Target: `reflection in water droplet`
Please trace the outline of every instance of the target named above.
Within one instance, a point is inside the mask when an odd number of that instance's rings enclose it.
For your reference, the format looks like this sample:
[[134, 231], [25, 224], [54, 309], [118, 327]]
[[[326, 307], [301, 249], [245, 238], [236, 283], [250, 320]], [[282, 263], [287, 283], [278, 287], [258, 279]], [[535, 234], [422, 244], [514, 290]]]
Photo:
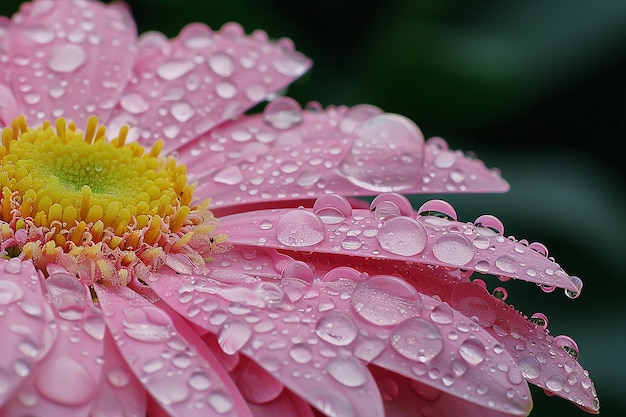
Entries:
[[334, 359], [328, 364], [326, 369], [331, 376], [340, 383], [348, 387], [358, 387], [364, 385], [367, 380], [366, 371], [364, 365], [358, 360], [350, 356], [340, 357]]
[[472, 245], [466, 237], [457, 233], [451, 233], [442, 236], [437, 240], [433, 246], [433, 253], [438, 260], [445, 263], [458, 266], [464, 265], [472, 259], [474, 254]]
[[231, 355], [239, 351], [248, 341], [252, 335], [252, 331], [248, 325], [243, 322], [237, 321], [232, 321], [224, 325], [218, 335], [218, 342], [224, 353]]
[[376, 236], [382, 248], [388, 252], [404, 256], [413, 256], [422, 252], [426, 245], [427, 239], [427, 234], [424, 226], [415, 220], [407, 217], [394, 217], [385, 221], [383, 225]]
[[321, 242], [324, 239], [326, 230], [324, 224], [319, 217], [312, 213], [304, 210], [293, 210], [282, 215], [277, 221], [275, 230], [278, 241], [284, 245], [292, 247], [302, 247], [311, 246]]
[[353, 308], [365, 319], [375, 324], [382, 325], [391, 325], [396, 324], [410, 317], [415, 317], [420, 315], [421, 307], [421, 299], [418, 292], [413, 286], [398, 278], [390, 276], [374, 276], [359, 284], [354, 293], [351, 300]]
[[349, 316], [338, 312], [331, 312], [321, 316], [316, 325], [315, 332], [320, 338], [336, 346], [345, 346], [353, 342], [357, 335], [357, 327]]
[[485, 358], [485, 348], [483, 344], [478, 340], [473, 338], [469, 338], [463, 342], [459, 348], [459, 354], [468, 364], [472, 365], [476, 365], [482, 362]]
[[421, 318], [412, 318], [406, 320], [398, 325], [394, 330], [391, 337], [391, 343], [395, 350], [402, 355], [410, 359], [426, 362], [438, 355], [443, 349], [443, 337], [435, 325]]
[[[349, 154], [342, 161], [340, 165], [340, 172], [344, 177], [357, 186], [374, 191], [397, 191], [411, 187], [421, 178], [420, 174], [423, 168], [424, 146], [424, 139], [422, 133], [413, 122], [402, 116], [391, 114], [383, 114], [371, 118], [363, 123], [356, 131], [356, 136]], [[393, 137], [393, 147], [389, 140]]]

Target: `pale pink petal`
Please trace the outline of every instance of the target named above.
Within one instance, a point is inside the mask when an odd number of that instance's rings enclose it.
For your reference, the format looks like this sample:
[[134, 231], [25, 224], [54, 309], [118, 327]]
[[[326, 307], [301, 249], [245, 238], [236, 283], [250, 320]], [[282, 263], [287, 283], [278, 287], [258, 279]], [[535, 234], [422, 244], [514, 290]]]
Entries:
[[[380, 214], [375, 206], [373, 211], [340, 207], [330, 215], [326, 205], [323, 210], [309, 209], [285, 209], [267, 210], [221, 217], [221, 230], [228, 235], [228, 240], [236, 245], [275, 248], [284, 251], [299, 251], [359, 257], [368, 261], [382, 259], [410, 263], [418, 263], [469, 270], [565, 288], [574, 291], [580, 290], [572, 278], [556, 263], [522, 242], [498, 234], [489, 228], [428, 215], [404, 216], [399, 211], [394, 215], [389, 214], [388, 206]], [[319, 199], [325, 199], [333, 196], [324, 196]]]
[[55, 325], [58, 332], [55, 344], [51, 347], [49, 352], [30, 373], [3, 410], [2, 416], [35, 415], [43, 415], [53, 417], [69, 417], [88, 416], [98, 391], [103, 362], [102, 358], [104, 342], [105, 327], [101, 312], [92, 303], [88, 289], [68, 273], [59, 272], [50, 275], [46, 282], [50, 302], [53, 306]]
[[286, 416], [309, 417], [314, 417], [313, 409], [304, 401], [298, 396], [288, 390], [284, 390], [279, 397], [269, 402], [261, 404], [250, 404], [250, 407], [255, 417], [269, 417]]
[[0, 15], [0, 128], [9, 125], [12, 119], [19, 115], [18, 104], [11, 87], [11, 78], [9, 69], [8, 38], [10, 20], [6, 17]]
[[19, 105], [19, 111], [25, 114], [30, 123], [52, 120], [62, 116], [75, 123], [82, 129], [91, 114], [97, 114], [100, 120], [106, 121], [130, 76], [134, 55], [136, 32], [134, 22], [127, 9], [118, 5], [107, 6], [94, 1], [67, 0], [63, 1], [37, 0], [31, 3], [25, 3], [13, 18], [8, 32], [10, 75]]
[[418, 127], [411, 121], [399, 115], [385, 114], [371, 106], [331, 107], [325, 110], [302, 110], [296, 102], [288, 98], [280, 98], [269, 103], [262, 115], [245, 116], [217, 128], [178, 150], [179, 159], [187, 165], [190, 180], [199, 182], [196, 192], [197, 198], [211, 198], [214, 210], [222, 209], [241, 210], [237, 206], [262, 202], [271, 203], [287, 199], [311, 199], [324, 194], [335, 193], [347, 196], [368, 195], [394, 191], [409, 193], [497, 192], [508, 191], [508, 185], [500, 176], [498, 171], [487, 169], [483, 163], [458, 151], [449, 150], [446, 141], [437, 137], [426, 141]]
[[31, 262], [22, 262], [16, 258], [8, 260], [0, 259], [0, 326], [1, 332], [0, 341], [0, 407], [12, 398], [17, 387], [32, 373], [34, 369], [55, 343], [56, 333], [54, 327], [49, 327], [49, 323], [54, 320], [52, 311], [49, 304], [45, 301], [40, 277]]
[[501, 301], [496, 301], [497, 316], [493, 327], [487, 330], [497, 338], [516, 360], [522, 372], [527, 381], [541, 387], [550, 392], [574, 403], [589, 413], [598, 414], [599, 410], [599, 402], [594, 385], [588, 374], [577, 361], [579, 353], [576, 344], [568, 337], [550, 335], [547, 329], [547, 319], [541, 315], [536, 315], [530, 319], [538, 322], [541, 326], [530, 321]]
[[461, 398], [449, 394], [432, 387], [377, 367], [369, 366], [375, 377], [383, 394], [386, 417], [406, 417], [408, 412], [421, 416], [452, 416], [475, 417], [504, 417], [510, 414], [488, 408], [470, 404]]
[[383, 416], [382, 404], [373, 379], [362, 362], [346, 351], [335, 346], [318, 343], [314, 331], [315, 323], [304, 313], [294, 310], [283, 289], [274, 283], [264, 282], [248, 277], [248, 283], [241, 281], [236, 285], [224, 284], [209, 278], [163, 273], [153, 276], [149, 283], [162, 298], [182, 316], [216, 334], [221, 347], [228, 354], [239, 352], [251, 357], [277, 380], [318, 409], [328, 415], [339, 415], [347, 417], [364, 415], [373, 416]]
[[146, 415], [147, 395], [142, 383], [138, 381], [124, 360], [110, 333], [106, 331], [104, 341], [104, 366], [97, 395], [90, 413], [90, 417], [106, 417], [110, 416], [121, 417], [142, 417]]
[[178, 37], [170, 41], [158, 34], [148, 33], [142, 36], [139, 43], [138, 57], [134, 67], [134, 76], [122, 96], [111, 122], [113, 126], [128, 124], [131, 128], [130, 139], [138, 139], [142, 144], [151, 145], [156, 139], [164, 138], [166, 151], [175, 149], [223, 122], [240, 115], [251, 107], [290, 83], [305, 72], [310, 66], [310, 61], [294, 50], [292, 44], [286, 40], [271, 43], [264, 32], [258, 31], [248, 36], [238, 24], [229, 23], [216, 32], [201, 24], [192, 24], [183, 29]]
[[[159, 275], [151, 284], [156, 292], [164, 296], [164, 300], [188, 319], [218, 334], [223, 349], [238, 350], [252, 357], [283, 383], [323, 411], [315, 398], [303, 394], [299, 379], [294, 380], [292, 373], [316, 375], [320, 370], [332, 382], [341, 382], [344, 395], [352, 397], [356, 393], [345, 390], [365, 381], [365, 372], [352, 363], [341, 364], [348, 357], [374, 363], [464, 398], [468, 401], [516, 415], [525, 415], [530, 408], [530, 394], [512, 357], [481, 327], [452, 309], [446, 304], [418, 294], [409, 284], [390, 276], [371, 277], [360, 283], [354, 281], [365, 278], [356, 271], [344, 268], [326, 276], [323, 281], [313, 281], [314, 273], [299, 261], [284, 266], [281, 280], [275, 284], [241, 276], [236, 285], [198, 277]], [[248, 325], [248, 316], [255, 318], [254, 325]], [[281, 362], [276, 355], [290, 358]], [[335, 371], [343, 368], [339, 377]], [[217, 270], [213, 277], [222, 275]], [[290, 336], [276, 339], [277, 335]], [[488, 368], [498, 371], [487, 372]]]
[[201, 354], [197, 349], [201, 342], [194, 343], [194, 337], [199, 338], [192, 329], [182, 326], [171, 316], [136, 293], [126, 288], [110, 289], [97, 285], [96, 291], [108, 328], [128, 365], [147, 391], [171, 417], [183, 417], [204, 416], [208, 413], [215, 412], [225, 416], [252, 416], [230, 380], [222, 378], [222, 374], [206, 360], [208, 351]]

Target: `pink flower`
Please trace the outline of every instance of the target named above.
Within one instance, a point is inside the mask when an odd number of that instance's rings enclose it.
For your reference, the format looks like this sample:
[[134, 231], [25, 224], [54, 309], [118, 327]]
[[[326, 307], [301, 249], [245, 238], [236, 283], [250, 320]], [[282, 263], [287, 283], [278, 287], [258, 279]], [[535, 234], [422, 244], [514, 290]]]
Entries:
[[[294, 100], [273, 95], [307, 70], [311, 63], [286, 40], [270, 42], [263, 31], [247, 35], [233, 23], [216, 32], [201, 24], [186, 26], [175, 40], [151, 32], [137, 39], [133, 20], [125, 7], [82, 0], [39, 0], [24, 4], [16, 16], [0, 20], [0, 122], [2, 126], [0, 218], [0, 409], [1, 415], [90, 416], [324, 415], [333, 416], [480, 416], [527, 415], [532, 406], [527, 380], [595, 414], [600, 408], [592, 382], [578, 362], [578, 348], [572, 338], [549, 335], [546, 317], [539, 313], [528, 318], [505, 303], [507, 291], [499, 286], [490, 293], [480, 273], [541, 284], [547, 292], [561, 286], [572, 299], [579, 295], [583, 281], [566, 273], [540, 244], [504, 236], [503, 223], [489, 214], [470, 222], [458, 221], [454, 208], [442, 200], [428, 201], [416, 211], [401, 193], [500, 192], [509, 189], [498, 173], [434, 137], [426, 141], [414, 122], [367, 105], [323, 108], [315, 102], [302, 109]], [[244, 115], [245, 110], [270, 97], [263, 114]], [[369, 204], [351, 197], [381, 193]]]

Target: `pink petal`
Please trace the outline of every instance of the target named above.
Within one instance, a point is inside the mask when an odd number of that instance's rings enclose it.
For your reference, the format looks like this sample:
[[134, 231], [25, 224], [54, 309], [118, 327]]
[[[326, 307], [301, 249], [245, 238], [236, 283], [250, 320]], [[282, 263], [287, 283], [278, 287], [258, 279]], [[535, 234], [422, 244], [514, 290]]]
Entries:
[[136, 29], [127, 9], [118, 5], [107, 6], [95, 1], [63, 1], [37, 0], [30, 3], [25, 3], [18, 14], [13, 17], [8, 35], [10, 66], [10, 74], [13, 84], [13, 90], [22, 93], [17, 96], [20, 110], [31, 122], [56, 119], [62, 115], [82, 128], [91, 114], [97, 114], [101, 121], [105, 121], [130, 77], [135, 45]]
[[253, 359], [275, 378], [319, 410], [329, 415], [339, 415], [347, 417], [364, 415], [383, 416], [382, 404], [371, 376], [362, 362], [346, 352], [314, 341], [314, 324], [307, 315], [295, 310], [290, 312], [290, 304], [281, 288], [269, 282], [238, 283], [235, 287], [207, 278], [161, 273], [154, 276], [150, 284], [163, 300], [187, 319], [216, 334], [223, 350], [227, 353], [241, 352]]
[[301, 208], [259, 211], [221, 217], [221, 230], [227, 234], [229, 242], [242, 246], [257, 246], [279, 249], [283, 251], [299, 251], [339, 255], [370, 260], [391, 260], [410, 263], [417, 263], [469, 270], [575, 290], [579, 289], [558, 264], [513, 238], [505, 238], [486, 228], [431, 216], [414, 216], [395, 215], [384, 218], [377, 216], [377, 211], [354, 209], [349, 214], [337, 209], [331, 217], [318, 210]]
[[457, 416], [470, 417], [504, 417], [510, 414], [483, 407], [469, 404], [464, 400], [445, 392], [397, 374], [392, 373], [380, 368], [370, 366], [370, 370], [374, 374], [385, 399], [385, 417], [404, 417], [411, 413], [422, 416], [453, 417]]
[[56, 334], [55, 328], [48, 324], [54, 321], [52, 309], [45, 300], [42, 290], [41, 279], [31, 262], [22, 262], [16, 258], [8, 260], [0, 259], [0, 330], [2, 328], [0, 348], [0, 407], [13, 398], [13, 394], [20, 384], [32, 374], [35, 368], [55, 344]]
[[382, 192], [401, 191], [407, 193], [498, 192], [508, 191], [508, 185], [495, 170], [488, 170], [482, 162], [466, 156], [461, 151], [450, 151], [445, 141], [436, 137], [425, 142], [421, 132], [413, 122], [399, 115], [385, 114], [372, 106], [330, 107], [325, 110], [302, 110], [296, 102], [288, 98], [280, 98], [269, 103], [262, 115], [246, 116], [222, 126], [177, 150], [179, 157], [187, 166], [190, 179], [200, 182], [195, 194], [200, 198], [212, 198], [214, 210], [238, 210], [235, 206], [280, 200], [311, 199], [324, 194], [335, 193], [347, 196], [370, 195]]
[[240, 115], [249, 108], [290, 83], [305, 72], [310, 66], [309, 60], [293, 50], [293, 45], [284, 40], [275, 43], [269, 42], [265, 33], [258, 31], [247, 37], [241, 27], [231, 22], [216, 32], [201, 24], [192, 24], [183, 29], [178, 37], [169, 42], [161, 35], [152, 33], [144, 34], [140, 40], [137, 60], [134, 67], [134, 76], [121, 98], [112, 120], [114, 126], [128, 124], [131, 128], [131, 137], [138, 138], [143, 144], [152, 144], [156, 139], [164, 138], [166, 151], [173, 150], [223, 122]]
[[136, 378], [124, 360], [116, 344], [109, 332], [106, 332], [104, 341], [105, 345], [104, 352], [104, 358], [105, 368], [102, 373], [99, 390], [93, 406], [91, 410], [91, 417], [103, 417], [107, 416], [126, 417], [137, 417], [146, 415], [147, 396], [145, 390], [140, 382]]
[[183, 416], [187, 417], [204, 416], [209, 412], [216, 412], [226, 416], [251, 416], [249, 411], [228, 377], [224, 378], [226, 374], [207, 361], [208, 351], [198, 353], [199, 339], [192, 329], [181, 324], [176, 317], [172, 317], [134, 292], [124, 287], [117, 289], [110, 289], [96, 285], [96, 291], [108, 327], [125, 360], [137, 378], [141, 381], [148, 392], [171, 417]]
[[577, 361], [578, 351], [571, 351], [570, 355], [559, 343], [560, 337], [556, 338], [549, 334], [548, 330], [529, 321], [518, 312], [508, 307], [505, 303], [497, 301], [497, 315], [494, 326], [487, 330], [502, 343], [509, 353], [515, 357], [524, 377], [529, 382], [541, 387], [550, 392], [574, 403], [589, 413], [597, 414], [599, 410], [599, 402], [594, 385], [588, 374]]
[[295, 416], [300, 417], [314, 417], [314, 413], [309, 405], [299, 397], [288, 390], [284, 390], [279, 397], [267, 403], [261, 404], [250, 404], [250, 407], [255, 417]]
[[102, 367], [103, 342], [105, 327], [101, 312], [93, 306], [88, 289], [71, 275], [66, 273], [54, 273], [46, 280], [49, 296], [55, 315], [56, 328], [58, 332], [55, 344], [24, 381], [3, 410], [3, 415], [38, 415], [71, 417], [88, 416], [93, 402], [97, 395]]

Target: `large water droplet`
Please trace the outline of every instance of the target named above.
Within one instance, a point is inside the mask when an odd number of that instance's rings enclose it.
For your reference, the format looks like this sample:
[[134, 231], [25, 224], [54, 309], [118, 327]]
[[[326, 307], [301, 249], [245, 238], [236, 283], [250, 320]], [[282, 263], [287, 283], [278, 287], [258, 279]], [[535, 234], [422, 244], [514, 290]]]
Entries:
[[15, 283], [11, 281], [5, 280], [0, 280], [0, 305], [7, 305], [20, 300], [24, 294], [23, 290]]
[[292, 247], [303, 247], [315, 245], [323, 240], [325, 236], [325, 227], [321, 219], [314, 214], [304, 210], [293, 210], [282, 215], [277, 221], [275, 230], [278, 241], [284, 245]]
[[16, 258], [11, 258], [5, 262], [4, 267], [5, 272], [9, 273], [10, 274], [20, 274], [22, 270], [22, 262], [20, 259]]
[[396, 324], [410, 317], [420, 316], [421, 300], [419, 294], [413, 286], [398, 278], [390, 276], [375, 276], [359, 284], [352, 297], [351, 301], [354, 308], [361, 316], [370, 322], [381, 325], [391, 325]]
[[183, 123], [189, 120], [195, 114], [195, 110], [189, 103], [185, 102], [176, 102], [171, 107], [171, 112], [173, 117], [179, 122]]
[[472, 245], [466, 237], [457, 233], [451, 233], [442, 236], [437, 240], [433, 246], [433, 253], [438, 260], [445, 263], [458, 266], [464, 265], [472, 259], [474, 254]]
[[147, 100], [143, 96], [138, 93], [129, 93], [122, 96], [120, 100], [120, 105], [123, 109], [132, 114], [139, 114], [143, 113], [149, 109], [149, 104]]
[[48, 67], [53, 71], [61, 73], [69, 73], [76, 70], [86, 62], [86, 56], [84, 50], [81, 46], [74, 44], [64, 44], [55, 46], [48, 60]]
[[141, 306], [139, 307], [127, 307], [123, 309], [124, 318], [123, 322], [124, 332], [131, 338], [144, 342], [148, 342], [161, 343], [169, 340], [173, 333], [173, 327], [170, 318], [161, 310], [156, 307], [150, 306]]
[[391, 253], [404, 256], [413, 256], [422, 252], [426, 245], [428, 237], [424, 226], [415, 220], [407, 217], [394, 217], [385, 221], [383, 225], [376, 236], [381, 246], [381, 248]]
[[208, 402], [211, 407], [218, 413], [223, 414], [229, 412], [234, 406], [231, 398], [226, 393], [220, 392], [212, 392], [208, 397]]
[[343, 313], [335, 312], [331, 312], [321, 316], [316, 325], [315, 332], [320, 338], [336, 346], [345, 346], [353, 342], [357, 335], [357, 327], [351, 318]]
[[194, 63], [189, 60], [170, 59], [163, 62], [159, 65], [157, 69], [157, 73], [162, 79], [167, 80], [173, 80], [177, 79], [181, 77], [193, 69]]
[[310, 362], [312, 358], [312, 352], [310, 348], [306, 344], [302, 343], [298, 343], [291, 348], [289, 352], [289, 356], [296, 362], [302, 364]]
[[394, 330], [391, 337], [391, 343], [395, 350], [403, 356], [410, 359], [426, 362], [438, 355], [443, 349], [443, 337], [435, 325], [421, 318], [412, 318], [406, 320], [398, 325]]
[[208, 59], [208, 64], [211, 69], [218, 75], [225, 77], [229, 77], [233, 74], [234, 70], [234, 65], [232, 59], [228, 55], [221, 53], [217, 53], [211, 55]]
[[525, 356], [518, 360], [518, 365], [523, 375], [527, 379], [533, 379], [538, 377], [541, 373], [541, 366], [539, 362], [534, 357], [530, 356]]
[[509, 273], [514, 273], [516, 270], [517, 261], [512, 257], [508, 255], [502, 255], [496, 259], [495, 263], [498, 268], [504, 272]]
[[442, 303], [433, 308], [430, 314], [430, 318], [435, 322], [441, 324], [448, 324], [453, 321], [454, 315], [452, 308], [448, 304]]
[[82, 364], [66, 356], [62, 356], [54, 358], [40, 366], [36, 375], [35, 386], [40, 395], [51, 401], [67, 406], [78, 406], [86, 403], [93, 398], [96, 387], [96, 382]]
[[264, 110], [264, 119], [267, 124], [277, 129], [287, 129], [299, 124], [302, 122], [302, 110], [299, 104], [293, 99], [286, 97], [281, 97], [269, 103]]
[[84, 316], [87, 306], [88, 300], [85, 286], [72, 276], [65, 273], [52, 274], [46, 281], [45, 280], [48, 291], [57, 310], [60, 316], [68, 320], [79, 320]]
[[418, 180], [423, 167], [424, 147], [424, 139], [422, 133], [413, 122], [402, 116], [391, 114], [383, 114], [372, 118], [363, 123], [361, 127], [356, 130], [356, 137], [349, 154], [340, 162], [340, 173], [357, 186], [374, 191], [394, 191], [406, 189], [414, 185]]
[[232, 321], [224, 325], [218, 335], [218, 342], [222, 349], [226, 354], [233, 355], [246, 345], [252, 334], [251, 328], [243, 322], [239, 321]]
[[175, 378], [165, 377], [160, 378], [149, 378], [145, 385], [150, 393], [151, 393], [156, 400], [165, 405], [171, 405], [180, 403], [186, 400], [189, 396], [189, 390], [183, 382]]
[[358, 359], [348, 356], [344, 357], [339, 357], [334, 359], [328, 364], [326, 369], [331, 376], [340, 383], [348, 387], [358, 387], [364, 385], [367, 380], [367, 374], [364, 366]]
[[471, 365], [476, 365], [482, 362], [485, 358], [485, 347], [482, 342], [476, 339], [472, 338], [468, 338], [463, 342], [459, 348], [459, 353], [461, 357]]

